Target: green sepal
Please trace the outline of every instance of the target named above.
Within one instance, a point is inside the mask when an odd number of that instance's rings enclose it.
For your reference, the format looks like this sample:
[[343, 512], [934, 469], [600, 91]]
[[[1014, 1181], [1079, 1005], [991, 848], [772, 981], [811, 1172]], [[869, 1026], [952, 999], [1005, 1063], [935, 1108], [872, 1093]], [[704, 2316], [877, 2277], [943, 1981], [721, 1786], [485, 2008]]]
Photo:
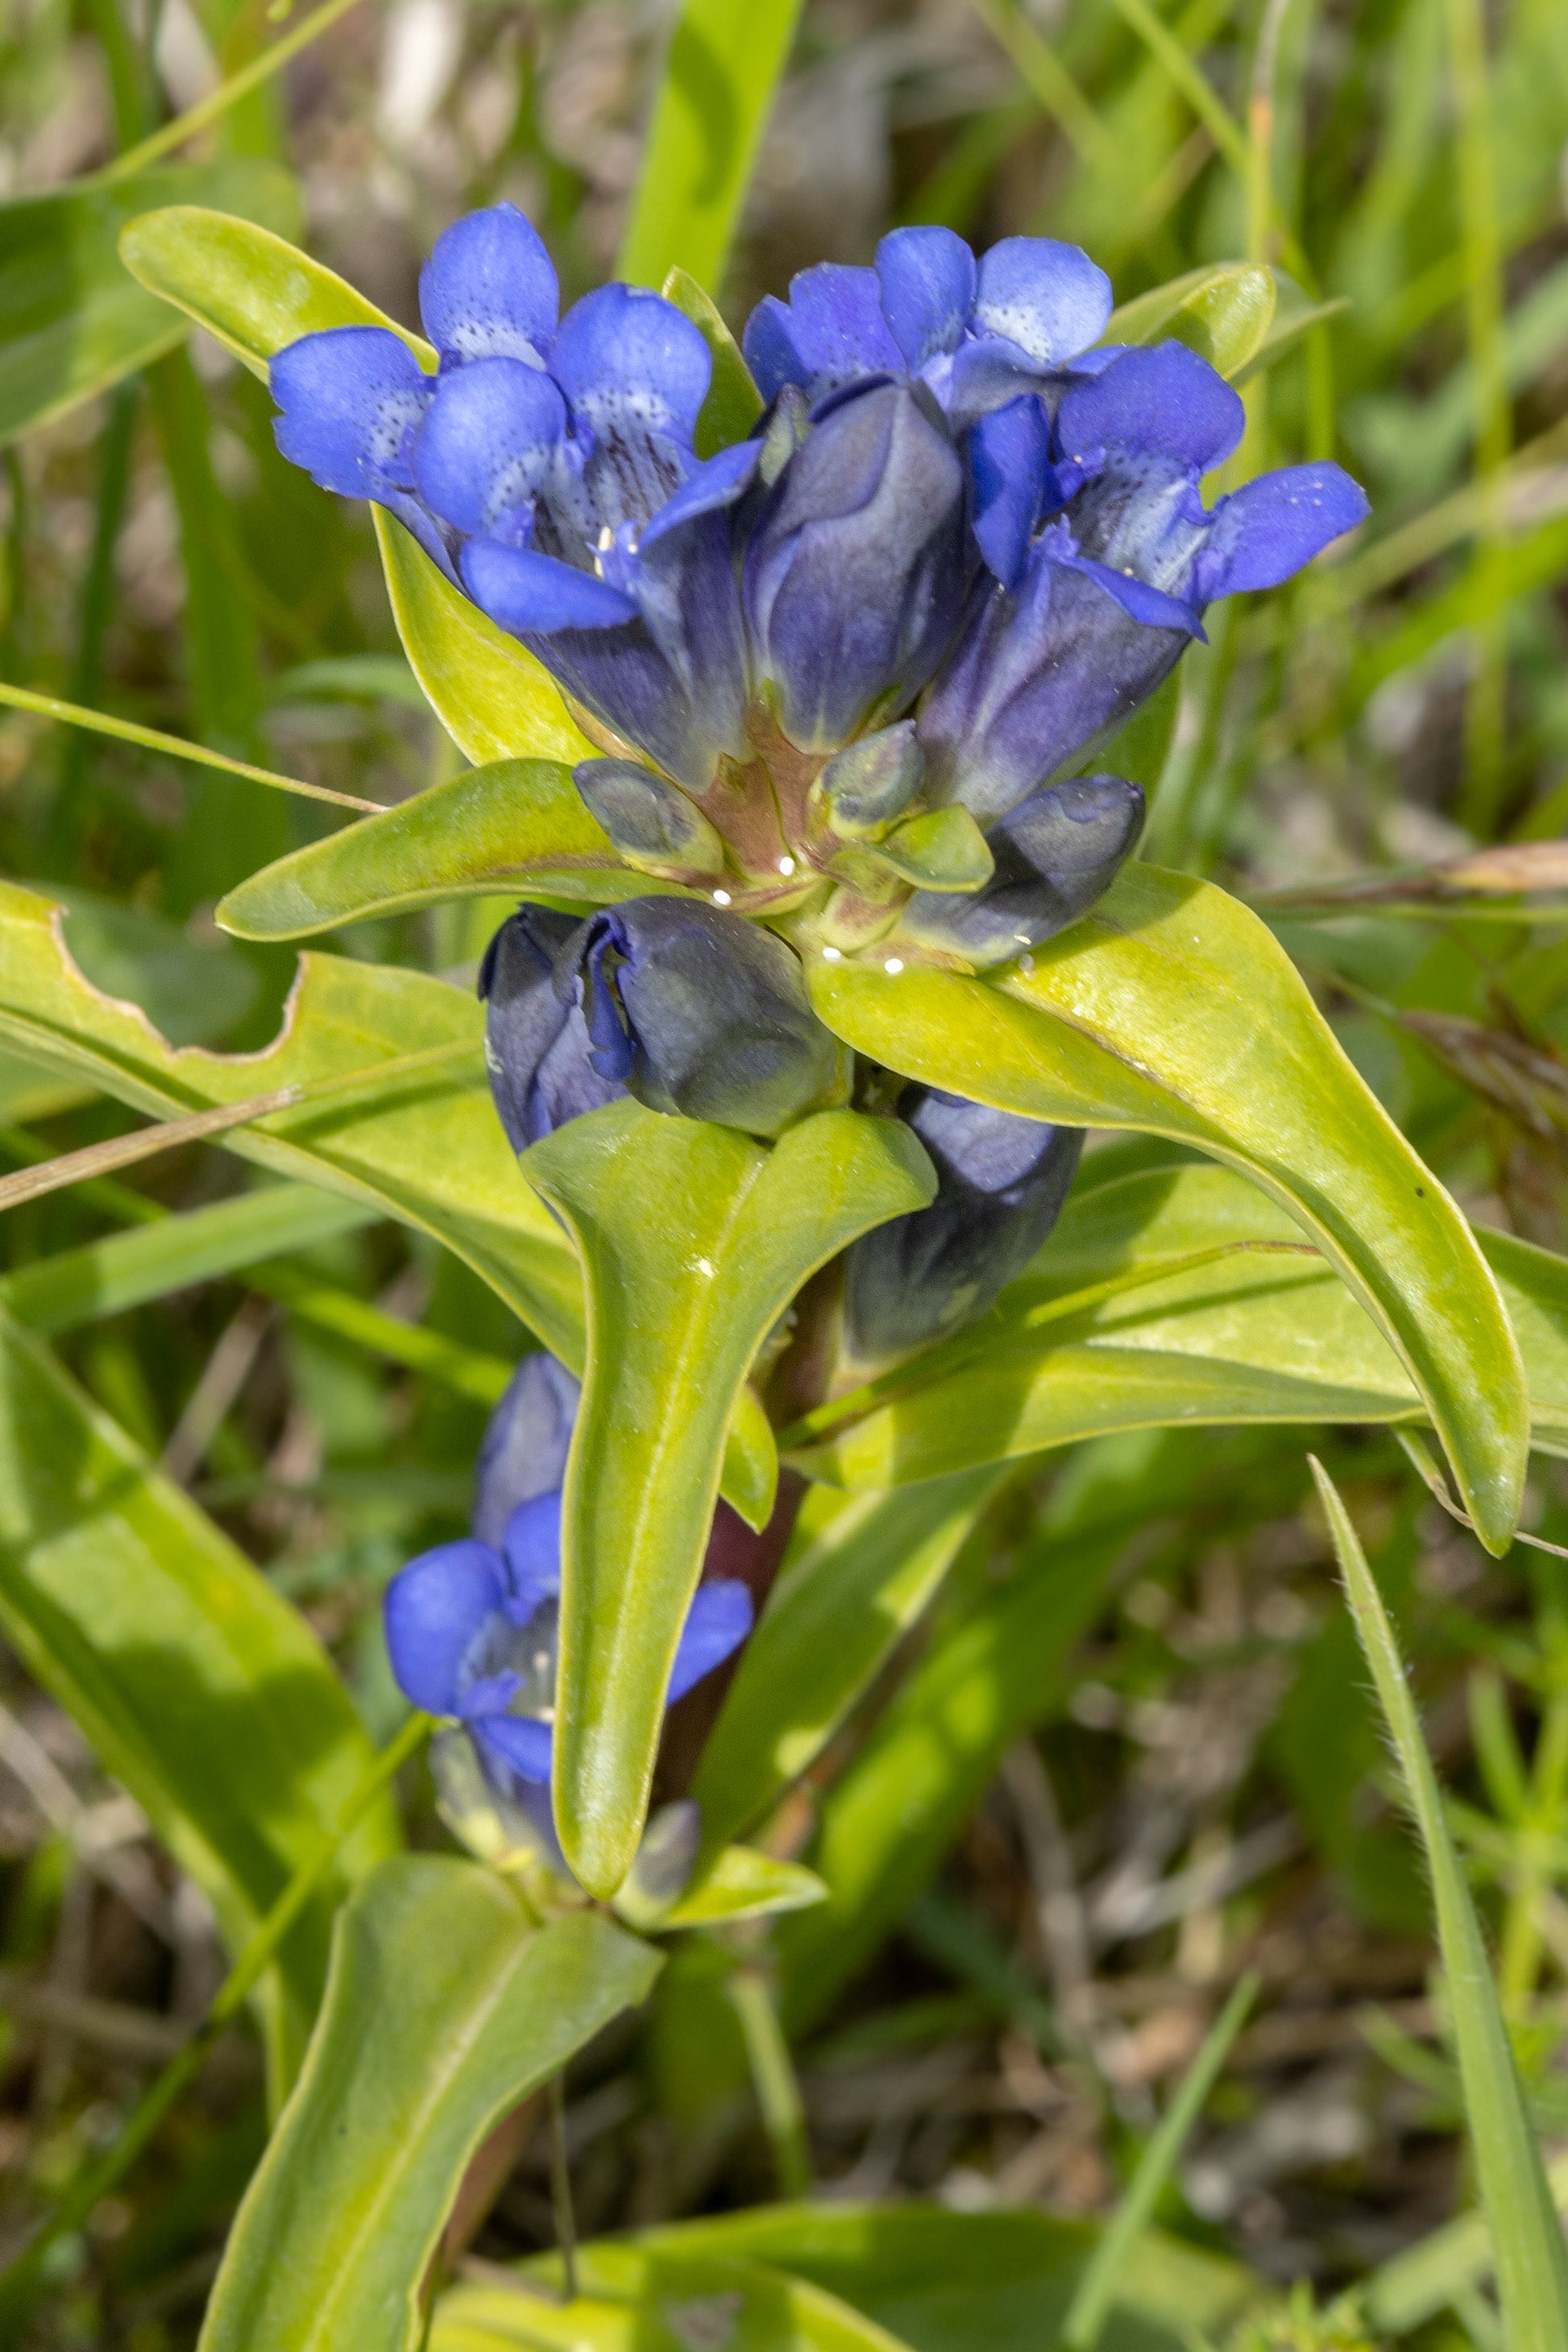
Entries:
[[661, 288], [662, 296], [700, 329], [712, 359], [712, 378], [695, 426], [694, 449], [700, 460], [748, 437], [763, 411], [763, 402], [739, 347], [712, 299], [688, 271], [678, 266], [669, 269]]

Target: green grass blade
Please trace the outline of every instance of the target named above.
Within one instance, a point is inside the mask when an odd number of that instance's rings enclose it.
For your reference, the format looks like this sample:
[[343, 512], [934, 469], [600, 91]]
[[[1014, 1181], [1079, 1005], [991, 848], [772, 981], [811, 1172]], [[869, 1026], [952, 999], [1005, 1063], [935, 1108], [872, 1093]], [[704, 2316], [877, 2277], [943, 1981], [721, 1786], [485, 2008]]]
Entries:
[[1061, 2340], [1068, 2352], [1094, 2352], [1132, 2250], [1146, 2226], [1258, 1993], [1260, 1979], [1251, 1972], [1237, 1984], [1141, 2158], [1126, 2194], [1082, 2276], [1066, 2318]]
[[659, 288], [671, 268], [679, 267], [707, 288], [717, 289], [722, 277], [770, 105], [793, 42], [801, 0], [688, 0], [673, 32], [644, 151], [642, 169], [617, 266], [617, 274], [636, 283]]
[[1568, 2253], [1528, 2114], [1476, 1912], [1447, 1825], [1441, 1791], [1426, 1749], [1394, 1632], [1352, 1525], [1336, 1489], [1314, 1457], [1310, 1464], [1328, 1519], [1353, 1618], [1392, 1736], [1431, 1874], [1439, 1942], [1448, 1983], [1455, 2038], [1482, 2203], [1491, 2231], [1507, 2343], [1512, 2352], [1558, 2352], [1568, 2340]]

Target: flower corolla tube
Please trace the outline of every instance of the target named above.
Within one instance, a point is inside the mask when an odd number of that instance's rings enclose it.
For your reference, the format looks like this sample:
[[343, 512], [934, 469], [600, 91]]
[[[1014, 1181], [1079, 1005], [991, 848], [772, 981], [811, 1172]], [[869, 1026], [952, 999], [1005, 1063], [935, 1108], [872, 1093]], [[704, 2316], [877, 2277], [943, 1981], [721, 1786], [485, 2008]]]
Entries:
[[[558, 1643], [562, 1486], [578, 1398], [578, 1383], [554, 1359], [538, 1353], [524, 1359], [494, 1412], [480, 1451], [470, 1536], [427, 1550], [398, 1571], [384, 1595], [384, 1625], [392, 1671], [406, 1699], [445, 1724], [432, 1744], [432, 1761], [443, 1809], [456, 1832], [490, 1860], [519, 1852], [564, 1874], [551, 1817], [550, 1788]], [[715, 1577], [700, 1584], [687, 1612], [665, 1697], [672, 1705], [732, 1653], [750, 1633], [754, 1605], [745, 1582]]]

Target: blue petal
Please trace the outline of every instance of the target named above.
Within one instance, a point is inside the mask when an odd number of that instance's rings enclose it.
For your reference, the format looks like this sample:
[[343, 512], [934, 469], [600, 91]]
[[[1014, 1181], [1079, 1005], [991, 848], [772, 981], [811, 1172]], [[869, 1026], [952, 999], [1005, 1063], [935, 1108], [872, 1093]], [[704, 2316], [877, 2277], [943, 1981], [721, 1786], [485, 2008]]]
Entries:
[[504, 1595], [502, 1561], [488, 1545], [467, 1538], [439, 1547], [410, 1561], [389, 1584], [384, 1604], [386, 1640], [393, 1670], [401, 1689], [415, 1706], [437, 1716], [458, 1712], [458, 1675], [462, 1659], [487, 1619], [501, 1612]]
[[526, 1356], [518, 1366], [487, 1424], [477, 1467], [471, 1529], [478, 1540], [500, 1549], [515, 1507], [562, 1485], [580, 1391], [578, 1381], [555, 1358], [541, 1351]]
[[565, 426], [565, 405], [551, 378], [515, 358], [481, 359], [443, 377], [413, 448], [413, 471], [418, 493], [434, 510], [463, 532], [525, 544], [533, 496], [550, 474]]
[[674, 1704], [734, 1651], [750, 1633], [755, 1611], [748, 1586], [738, 1580], [724, 1580], [700, 1584], [694, 1596], [677, 1648], [667, 1695], [667, 1705]]
[[975, 328], [1010, 341], [1040, 365], [1059, 365], [1097, 341], [1112, 310], [1110, 279], [1079, 247], [1055, 240], [1016, 236], [999, 241], [980, 260], [973, 315]]
[[1194, 566], [1194, 593], [1201, 602], [1243, 591], [1270, 588], [1289, 579], [1331, 541], [1364, 520], [1371, 509], [1362, 488], [1336, 464], [1321, 462], [1277, 470], [1247, 484], [1216, 506], [1208, 542]]
[[441, 235], [421, 272], [418, 300], [426, 331], [447, 366], [500, 355], [519, 359], [538, 367], [545, 364], [554, 331], [559, 299], [556, 274], [538, 233], [517, 207], [505, 203], [465, 215]]
[[1223, 461], [1240, 439], [1246, 416], [1240, 397], [1197, 353], [1180, 342], [1169, 341], [1151, 347], [1131, 349], [1096, 378], [1077, 380], [1066, 393], [1058, 413], [1058, 446], [1068, 456], [1080, 456], [1115, 446], [1163, 457], [1197, 475]]
[[390, 488], [411, 488], [406, 446], [434, 396], [435, 380], [424, 373], [407, 345], [388, 329], [353, 325], [307, 335], [278, 352], [270, 362], [270, 387], [282, 413], [274, 422], [276, 442], [284, 457], [308, 470], [321, 487], [342, 495], [369, 499]]
[[750, 483], [762, 453], [761, 442], [748, 440], [729, 446], [700, 465], [648, 522], [638, 541], [639, 551], [647, 551], [669, 532], [694, 519], [731, 505]]
[[990, 571], [1010, 589], [1023, 575], [1035, 528], [1043, 515], [1061, 504], [1058, 484], [1049, 460], [1049, 425], [1039, 400], [1030, 394], [981, 417], [971, 432], [968, 445], [973, 489], [973, 530]]
[[462, 551], [461, 566], [464, 585], [476, 603], [500, 628], [520, 635], [528, 631], [543, 636], [563, 629], [604, 630], [633, 619], [637, 609], [630, 600], [593, 574], [531, 550], [518, 549], [487, 539], [476, 539]]
[[688, 452], [711, 376], [711, 358], [700, 331], [672, 305], [647, 290], [612, 283], [576, 302], [562, 324], [551, 368], [575, 412], [601, 442], [636, 441], [650, 435], [673, 440]]
[[562, 1496], [558, 1487], [521, 1502], [509, 1517], [503, 1545], [508, 1578], [507, 1612], [516, 1623], [526, 1624], [544, 1601], [557, 1597], [561, 1588], [561, 1536]]
[[878, 275], [872, 268], [823, 263], [793, 278], [787, 307], [768, 297], [752, 314], [742, 337], [742, 350], [763, 397], [771, 400], [786, 383], [797, 383], [815, 398], [873, 375], [903, 373], [904, 358], [883, 314]]
[[522, 1780], [538, 1784], [549, 1781], [552, 1743], [552, 1726], [537, 1718], [495, 1714], [475, 1719], [469, 1727], [474, 1738]]
[[1199, 640], [1207, 642], [1199, 613], [1194, 604], [1151, 585], [1132, 575], [1089, 558], [1075, 555], [1055, 558], [1093, 582], [1118, 603], [1130, 618], [1146, 627], [1180, 630]]
[[883, 317], [909, 367], [916, 372], [934, 357], [956, 351], [974, 302], [977, 268], [971, 249], [954, 232], [938, 226], [898, 229], [884, 236], [877, 249], [876, 267]]
[[505, 1668], [494, 1674], [476, 1676], [465, 1682], [458, 1706], [460, 1719], [469, 1723], [484, 1716], [504, 1713], [512, 1699], [522, 1687], [522, 1677], [512, 1669]]

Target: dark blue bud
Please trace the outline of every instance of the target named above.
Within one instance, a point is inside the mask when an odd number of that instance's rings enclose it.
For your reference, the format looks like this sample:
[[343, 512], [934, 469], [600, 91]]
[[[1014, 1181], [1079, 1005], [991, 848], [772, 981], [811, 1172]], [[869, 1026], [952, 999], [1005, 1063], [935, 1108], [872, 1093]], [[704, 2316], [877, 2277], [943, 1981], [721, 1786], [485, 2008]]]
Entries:
[[936, 1089], [907, 1089], [898, 1111], [921, 1140], [938, 1175], [938, 1192], [931, 1206], [883, 1224], [851, 1245], [846, 1258], [845, 1313], [847, 1336], [857, 1355], [868, 1361], [901, 1354], [948, 1334], [984, 1313], [1026, 1266], [1055, 1224], [1077, 1170], [1084, 1131], [1026, 1119]]
[[641, 870], [683, 877], [718, 874], [724, 866], [724, 842], [687, 794], [651, 770], [635, 761], [607, 758], [583, 762], [573, 772], [579, 793], [625, 862]]
[[921, 788], [924, 763], [913, 720], [905, 720], [854, 741], [837, 753], [823, 768], [816, 787], [834, 832], [849, 839], [874, 839], [901, 814]]
[[742, 598], [759, 683], [772, 687], [784, 736], [801, 748], [831, 751], [847, 742], [879, 707], [908, 698], [931, 676], [958, 623], [965, 584], [963, 472], [951, 439], [908, 388], [884, 383], [847, 398], [819, 421], [788, 462], [756, 527], [742, 572]]
[[626, 1088], [600, 1074], [592, 1064], [589, 1037], [579, 1008], [561, 1001], [552, 982], [555, 958], [576, 927], [572, 918], [524, 904], [490, 940], [480, 968], [478, 993], [487, 1003], [486, 1056], [493, 1100], [510, 1143], [519, 1153], [574, 1118], [625, 1095]]
[[566, 1368], [547, 1353], [537, 1352], [522, 1359], [489, 1420], [479, 1456], [471, 1528], [474, 1538], [500, 1551], [509, 1525], [518, 1507], [562, 1486], [580, 1391], [579, 1383]]
[[585, 1018], [595, 1069], [653, 1110], [732, 1126], [760, 1136], [773, 1136], [807, 1111], [844, 1098], [845, 1052], [810, 1010], [798, 958], [777, 936], [721, 908], [680, 897], [640, 898], [595, 914], [578, 927], [556, 957], [556, 992]]
[[1081, 918], [1105, 892], [1135, 845], [1144, 822], [1145, 799], [1140, 786], [1114, 776], [1097, 775], [1039, 787], [988, 832], [984, 838], [994, 861], [994, 877], [970, 897], [919, 890], [900, 917], [900, 935], [929, 947], [951, 951], [981, 968], [1006, 961], [1050, 939]]

